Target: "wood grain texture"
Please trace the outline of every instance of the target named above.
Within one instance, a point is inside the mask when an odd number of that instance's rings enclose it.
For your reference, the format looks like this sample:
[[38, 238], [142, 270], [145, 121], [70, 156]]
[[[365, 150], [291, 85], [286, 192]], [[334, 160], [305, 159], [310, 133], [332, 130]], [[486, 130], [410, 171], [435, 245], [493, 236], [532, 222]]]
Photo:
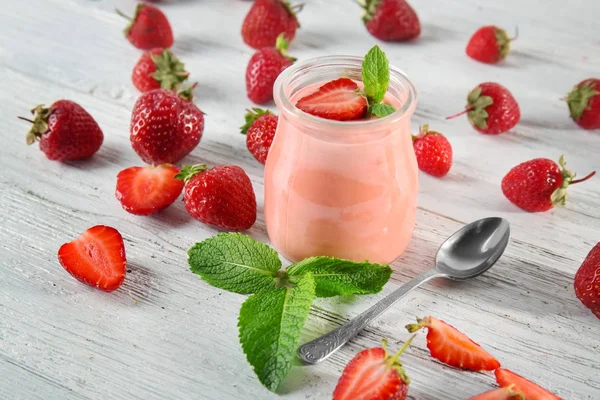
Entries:
[[[403, 326], [417, 316], [430, 314], [454, 324], [499, 358], [502, 363], [570, 400], [600, 399], [600, 321], [578, 302], [572, 288], [572, 277], [590, 248], [600, 239], [600, 178], [571, 188], [568, 205], [543, 214], [527, 214], [513, 207], [501, 194], [499, 182], [514, 164], [539, 156], [557, 159], [563, 152], [571, 168], [581, 175], [600, 166], [600, 133], [580, 130], [570, 119], [562, 98], [577, 81], [600, 74], [599, 1], [436, 0], [413, 2], [423, 24], [422, 38], [410, 44], [379, 43], [394, 65], [406, 71], [419, 90], [420, 101], [412, 127], [428, 122], [431, 128], [446, 133], [455, 148], [455, 162], [449, 176], [441, 180], [422, 175], [416, 231], [407, 252], [393, 264], [395, 275], [380, 295], [316, 300], [302, 339], [309, 340], [341, 324], [431, 265], [438, 244], [465, 222], [494, 214], [511, 220], [513, 239], [501, 261], [487, 275], [468, 283], [433, 282], [411, 294], [321, 366], [293, 368], [278, 396], [261, 387], [240, 349], [237, 337], [237, 314], [244, 297], [213, 288], [188, 271], [186, 249], [217, 232], [189, 218], [181, 201], [155, 216], [141, 218], [123, 212], [113, 195], [117, 171], [141, 162], [129, 146], [128, 129], [131, 108], [138, 94], [130, 82], [130, 72], [140, 53], [121, 36], [125, 22], [113, 12], [115, 7], [132, 12], [132, 0], [31, 0], [4, 5], [0, 17], [0, 72], [3, 78], [0, 114], [0, 389], [1, 399], [320, 399], [329, 398], [343, 368], [356, 352], [378, 344], [386, 336], [393, 348], [408, 338]], [[258, 221], [248, 234], [268, 242], [264, 225], [262, 168], [245, 149], [244, 137], [238, 133], [244, 109], [252, 105], [245, 97], [244, 70], [252, 50], [243, 44], [238, 29], [251, 3], [237, 0], [179, 0], [162, 6], [175, 28], [175, 50], [199, 83], [196, 102], [207, 114], [205, 136], [185, 163], [237, 163], [250, 174], [259, 204]], [[63, 97], [80, 103], [97, 119], [105, 134], [105, 144], [91, 160], [61, 164], [47, 160], [40, 151], [23, 143], [27, 126], [15, 118], [39, 103], [48, 103]], [[118, 228], [125, 238], [130, 271], [123, 287], [112, 294], [101, 293], [76, 282], [57, 264], [57, 247], [98, 222]], [[364, 54], [375, 42], [361, 25], [359, 8], [349, 0], [308, 0], [300, 17], [302, 26], [289, 52], [300, 59], [331, 54]], [[444, 366], [428, 357], [424, 337], [419, 337], [403, 358], [412, 382], [409, 398], [421, 400], [461, 400], [495, 386], [492, 374], [462, 372]], [[508, 86], [521, 105], [522, 120], [512, 132], [495, 137], [477, 134], [464, 118], [446, 122], [443, 118], [463, 108], [467, 92], [478, 83], [493, 80]], [[482, 24], [496, 24], [510, 30], [519, 25], [520, 36], [507, 60], [497, 67], [479, 64], [466, 57], [463, 50], [471, 33]]]

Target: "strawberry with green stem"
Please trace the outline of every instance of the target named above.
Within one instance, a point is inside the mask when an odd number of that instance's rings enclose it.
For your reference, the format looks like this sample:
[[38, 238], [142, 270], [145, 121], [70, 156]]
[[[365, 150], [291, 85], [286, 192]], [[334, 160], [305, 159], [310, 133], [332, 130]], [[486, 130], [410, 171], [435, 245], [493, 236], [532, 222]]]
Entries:
[[374, 46], [365, 56], [362, 66], [362, 72], [363, 90], [359, 89], [358, 84], [349, 78], [340, 78], [329, 82], [323, 85], [315, 92], [299, 99], [296, 104], [299, 109], [305, 112], [322, 118], [343, 121], [357, 120], [372, 116], [379, 117], [384, 117], [396, 111], [394, 107], [383, 102], [387, 91], [390, 79], [389, 63], [385, 54], [378, 46]]
[[506, 31], [496, 26], [484, 26], [480, 28], [473, 34], [468, 43], [466, 50], [466, 54], [473, 59], [483, 63], [493, 64], [502, 60], [510, 53], [511, 42], [517, 39], [518, 35], [518, 28], [514, 37], [511, 38]]
[[281, 72], [292, 64], [296, 59], [287, 55], [288, 42], [282, 33], [277, 38], [275, 47], [265, 47], [257, 51], [251, 58], [247, 66], [245, 74], [247, 95], [250, 100], [257, 104], [263, 104], [273, 99], [273, 88], [275, 81]]
[[149, 50], [155, 48], [168, 48], [172, 46], [173, 42], [173, 35], [170, 23], [162, 11], [155, 7], [144, 3], [139, 3], [136, 8], [134, 16], [130, 17], [119, 10], [116, 10], [119, 15], [129, 20], [130, 24], [126, 27], [124, 31], [127, 38], [135, 47], [144, 50]]
[[413, 146], [419, 169], [435, 177], [443, 177], [448, 173], [452, 165], [453, 150], [451, 144], [445, 136], [438, 132], [429, 130], [429, 126], [426, 124], [421, 127], [418, 135], [412, 136]]
[[255, 0], [243, 22], [241, 32], [244, 42], [251, 47], [258, 49], [266, 47], [274, 47], [278, 37], [281, 33], [289, 43], [295, 38], [296, 29], [300, 27], [296, 14], [302, 10], [304, 4], [292, 5], [286, 0]]
[[410, 381], [403, 368], [402, 364], [399, 360], [400, 355], [406, 350], [416, 335], [412, 335], [395, 355], [389, 355], [386, 350], [386, 341], [382, 340], [382, 347], [377, 347], [364, 350], [357, 354], [346, 366], [333, 393], [333, 400], [403, 400], [407, 397]]
[[567, 200], [567, 189], [571, 185], [583, 182], [595, 175], [595, 171], [580, 179], [574, 179], [576, 174], [567, 169], [565, 159], [561, 154], [558, 164], [547, 158], [538, 158], [520, 164], [511, 169], [502, 180], [501, 187], [504, 195], [515, 205], [528, 212], [536, 212], [547, 211], [557, 205], [565, 205]]
[[508, 89], [498, 83], [490, 82], [485, 82], [474, 88], [468, 95], [467, 99], [468, 103], [463, 111], [445, 119], [451, 119], [467, 113], [470, 124], [478, 131], [485, 134], [499, 134], [507, 131], [514, 127], [520, 120], [520, 110], [517, 102]]
[[592, 248], [579, 268], [574, 277], [574, 290], [577, 297], [582, 303], [591, 310], [594, 315], [600, 319], [600, 241]]
[[419, 36], [421, 31], [420, 21], [415, 11], [406, 0], [358, 0], [358, 4], [364, 9], [363, 21], [369, 33], [373, 36], [384, 41], [404, 41], [413, 39]]
[[188, 79], [189, 73], [185, 69], [184, 64], [168, 49], [157, 48], [144, 53], [134, 67], [132, 74], [132, 81], [135, 87], [142, 92], [146, 92], [155, 89], [177, 89], [181, 83]]
[[275, 135], [278, 122], [278, 116], [273, 114], [271, 111], [258, 108], [248, 109], [245, 118], [245, 123], [241, 128], [241, 133], [246, 135], [246, 144], [249, 151], [261, 164], [265, 164], [267, 157]]
[[600, 129], [600, 79], [591, 78], [583, 81], [574, 87], [568, 95], [566, 99], [569, 109], [571, 118], [581, 127], [589, 130], [596, 129]]

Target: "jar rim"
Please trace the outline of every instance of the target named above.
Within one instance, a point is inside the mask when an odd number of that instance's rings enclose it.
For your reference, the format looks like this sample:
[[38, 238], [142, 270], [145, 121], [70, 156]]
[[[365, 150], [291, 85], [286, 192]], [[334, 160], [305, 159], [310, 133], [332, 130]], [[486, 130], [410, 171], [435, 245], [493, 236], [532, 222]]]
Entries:
[[304, 121], [327, 126], [331, 128], [342, 128], [346, 130], [370, 128], [375, 128], [380, 125], [385, 125], [396, 122], [413, 113], [417, 103], [417, 91], [413, 84], [405, 73], [397, 68], [390, 66], [390, 86], [402, 86], [406, 96], [400, 108], [391, 114], [382, 118], [353, 121], [341, 121], [326, 119], [312, 115], [301, 110], [292, 103], [285, 90], [294, 78], [300, 73], [307, 72], [315, 68], [331, 66], [348, 67], [354, 68], [362, 66], [363, 57], [339, 55], [312, 58], [301, 62], [295, 63], [281, 72], [274, 84], [274, 100], [280, 111], [285, 111], [287, 115]]

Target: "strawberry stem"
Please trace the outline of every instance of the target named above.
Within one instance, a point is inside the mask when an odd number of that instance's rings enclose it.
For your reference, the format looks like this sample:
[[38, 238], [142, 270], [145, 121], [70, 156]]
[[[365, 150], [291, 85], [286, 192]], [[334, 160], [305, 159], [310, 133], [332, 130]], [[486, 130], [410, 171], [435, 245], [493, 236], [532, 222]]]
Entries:
[[519, 29], [518, 24], [515, 28], [515, 35], [511, 38], [509, 38], [510, 41], [514, 41], [514, 40], [518, 39], [519, 35]]
[[116, 13], [120, 16], [130, 21], [132, 21], [132, 17], [131, 17], [127, 15], [121, 11], [119, 9], [115, 8]]
[[17, 118], [28, 122], [33, 123], [31, 124], [36, 123], [32, 120], [24, 117], [19, 116], [17, 116]]
[[412, 341], [416, 336], [417, 334], [415, 333], [410, 337], [398, 351], [398, 352], [393, 355], [388, 361], [388, 365], [394, 365], [397, 361], [401, 354], [408, 348]]
[[449, 116], [445, 118], [447, 120], [455, 118], [464, 114], [465, 114], [475, 108], [473, 107], [475, 106], [471, 105], [467, 107], [462, 111], [456, 114]]
[[580, 179], [570, 181], [570, 185], [580, 183], [585, 181], [589, 179], [595, 175], [596, 173], [596, 171], [593, 171], [585, 177]]
[[305, 4], [306, 3], [297, 3], [299, 4], [295, 4], [289, 8], [292, 10], [295, 14], [296, 14], [302, 11]]

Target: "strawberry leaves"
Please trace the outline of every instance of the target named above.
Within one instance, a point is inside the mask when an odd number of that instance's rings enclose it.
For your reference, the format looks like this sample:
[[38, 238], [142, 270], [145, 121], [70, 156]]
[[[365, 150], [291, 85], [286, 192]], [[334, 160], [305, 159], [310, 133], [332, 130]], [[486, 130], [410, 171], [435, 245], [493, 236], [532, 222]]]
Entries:
[[395, 108], [393, 106], [380, 103], [383, 101], [388, 88], [390, 79], [389, 64], [388, 60], [384, 52], [377, 45], [369, 50], [364, 59], [362, 66], [362, 79], [364, 86], [364, 92], [369, 104], [368, 114], [380, 117], [384, 117], [394, 112]]
[[364, 262], [360, 263], [328, 257], [311, 257], [281, 270], [281, 262], [276, 252], [268, 246], [240, 233], [221, 233], [193, 246], [188, 252], [191, 270], [213, 286], [241, 294], [253, 294], [242, 305], [238, 321], [240, 344], [261, 383], [271, 391], [276, 391], [290, 369], [295, 355], [299, 337], [315, 297], [329, 297], [339, 295], [370, 294], [379, 292], [392, 273], [390, 266]]

